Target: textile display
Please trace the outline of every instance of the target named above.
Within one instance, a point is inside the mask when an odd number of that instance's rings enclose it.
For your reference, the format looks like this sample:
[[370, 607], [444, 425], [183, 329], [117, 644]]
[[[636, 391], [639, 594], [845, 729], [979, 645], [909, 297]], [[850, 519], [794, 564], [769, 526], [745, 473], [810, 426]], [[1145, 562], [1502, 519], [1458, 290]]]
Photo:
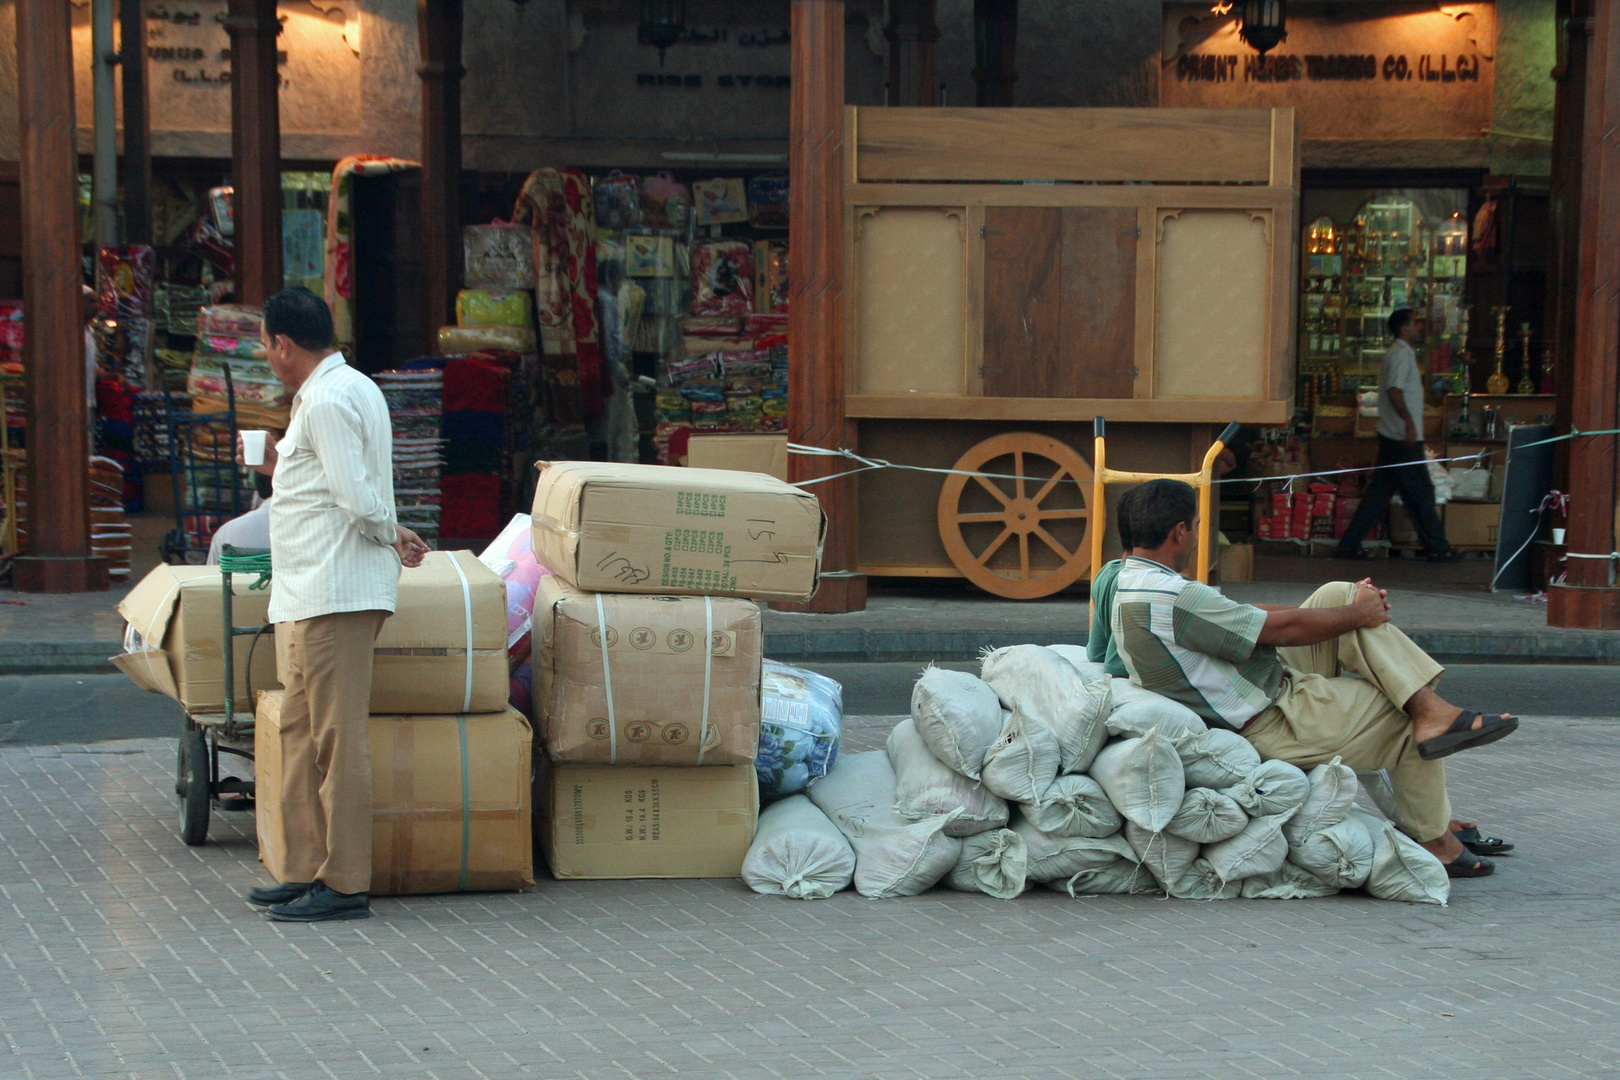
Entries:
[[442, 432], [443, 372], [435, 367], [422, 370], [382, 371], [373, 376], [388, 404], [393, 440], [394, 494], [398, 523], [416, 532], [430, 546], [436, 546], [440, 533], [442, 500], [441, 489], [444, 438]]
[[500, 531], [501, 477], [494, 475], [469, 473], [444, 476], [441, 482], [442, 500], [441, 535], [459, 538], [476, 538], [490, 536]]
[[351, 217], [352, 179], [356, 176], [380, 175], [420, 167], [418, 162], [372, 155], [354, 155], [341, 159], [333, 169], [331, 194], [328, 199], [326, 224], [325, 299], [333, 314], [336, 343], [341, 347], [352, 347], [354, 343], [353, 308], [352, 221]]
[[594, 215], [589, 179], [581, 170], [544, 168], [529, 174], [513, 211], [513, 221], [530, 225], [534, 234], [536, 315], [540, 327], [551, 418], [560, 423], [575, 423], [602, 415], [605, 389], [600, 354], [596, 302], [595, 244], [591, 233]]

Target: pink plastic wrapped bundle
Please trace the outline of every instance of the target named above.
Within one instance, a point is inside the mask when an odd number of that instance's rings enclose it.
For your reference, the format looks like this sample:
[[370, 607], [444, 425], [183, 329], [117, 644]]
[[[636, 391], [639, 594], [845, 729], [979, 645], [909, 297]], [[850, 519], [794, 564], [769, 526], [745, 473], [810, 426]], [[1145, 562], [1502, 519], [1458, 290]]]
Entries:
[[752, 251], [747, 241], [712, 241], [695, 246], [690, 256], [693, 285], [693, 297], [690, 309], [693, 315], [720, 315], [740, 318], [752, 311]]
[[501, 578], [506, 584], [509, 664], [515, 668], [524, 663], [530, 655], [533, 612], [538, 582], [551, 572], [536, 560], [531, 548], [532, 518], [529, 514], [517, 514], [478, 558]]

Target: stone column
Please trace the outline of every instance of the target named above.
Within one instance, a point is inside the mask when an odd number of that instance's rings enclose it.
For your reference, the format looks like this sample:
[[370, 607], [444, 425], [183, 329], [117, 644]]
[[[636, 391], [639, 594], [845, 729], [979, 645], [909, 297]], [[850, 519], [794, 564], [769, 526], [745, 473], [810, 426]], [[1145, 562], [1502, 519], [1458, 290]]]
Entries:
[[[843, 261], [844, 257], [843, 148], [845, 0], [792, 0], [792, 85], [790, 110], [791, 248], [789, 327], [790, 435], [795, 443], [833, 448], [855, 446], [856, 424], [845, 416]], [[839, 479], [813, 486], [829, 519], [820, 591], [809, 604], [792, 609], [842, 613], [865, 609], [866, 578], [856, 572], [858, 550], [856, 491], [853, 479]], [[797, 482], [844, 471], [842, 459], [791, 456], [791, 477]]]
[[24, 357], [29, 405], [27, 419], [28, 552], [14, 562], [13, 585], [20, 592], [84, 592], [108, 588], [108, 562], [91, 556], [87, 464], [87, 372], [81, 308], [81, 266], [73, 64], [69, 5], [58, 0], [18, 0], [17, 9], [23, 302], [26, 324]]

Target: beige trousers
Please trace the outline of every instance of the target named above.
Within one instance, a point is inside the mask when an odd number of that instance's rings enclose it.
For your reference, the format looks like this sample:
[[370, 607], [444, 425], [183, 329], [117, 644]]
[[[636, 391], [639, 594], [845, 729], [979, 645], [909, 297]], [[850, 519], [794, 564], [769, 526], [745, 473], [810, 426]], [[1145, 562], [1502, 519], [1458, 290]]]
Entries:
[[[1241, 733], [1267, 758], [1278, 758], [1308, 769], [1337, 757], [1357, 771], [1388, 769], [1404, 826], [1420, 841], [1436, 840], [1448, 831], [1451, 812], [1442, 763], [1420, 758], [1411, 721], [1401, 708], [1418, 690], [1436, 685], [1444, 669], [1390, 622], [1372, 629], [1359, 629], [1315, 646], [1279, 648], [1277, 652], [1288, 670], [1278, 699], [1246, 725]], [[1340, 582], [1322, 586], [1301, 606], [1314, 608], [1340, 606], [1353, 602], [1356, 585]]]
[[389, 612], [369, 610], [327, 615], [276, 626], [278, 665], [284, 689], [281, 723], [283, 787], [279, 793], [260, 793], [260, 797], [279, 797], [286, 838], [285, 880], [296, 882], [320, 881], [341, 894], [370, 891], [373, 826], [369, 716], [374, 642]]

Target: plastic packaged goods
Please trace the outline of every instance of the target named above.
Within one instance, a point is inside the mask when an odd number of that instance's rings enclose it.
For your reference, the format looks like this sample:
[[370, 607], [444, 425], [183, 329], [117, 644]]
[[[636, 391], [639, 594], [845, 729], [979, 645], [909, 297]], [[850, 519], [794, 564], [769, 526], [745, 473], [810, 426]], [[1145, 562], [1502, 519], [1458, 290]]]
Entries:
[[462, 327], [512, 326], [531, 329], [534, 324], [533, 299], [531, 293], [523, 291], [503, 291], [480, 289], [463, 289], [457, 294], [456, 305], [457, 322]]
[[507, 644], [510, 662], [515, 666], [523, 663], [529, 656], [536, 592], [540, 579], [550, 572], [536, 560], [531, 549], [532, 533], [532, 517], [527, 514], [516, 514], [479, 556], [479, 560], [491, 569], [506, 584]]
[[502, 351], [526, 355], [535, 353], [537, 349], [536, 332], [529, 326], [446, 326], [439, 329], [437, 339], [438, 353], [444, 357], [486, 350]]
[[257, 306], [233, 304], [217, 304], [203, 307], [198, 314], [197, 335], [203, 337], [214, 335], [238, 338], [257, 339], [261, 336], [263, 324], [263, 310]]
[[789, 307], [789, 251], [787, 240], [756, 240], [753, 249], [753, 259], [755, 279], [754, 300], [756, 312], [763, 314], [787, 312]]
[[149, 318], [153, 313], [153, 283], [155, 260], [154, 248], [144, 245], [101, 247], [97, 253], [97, 310], [105, 318]]
[[637, 177], [615, 170], [606, 177], [594, 182], [592, 193], [597, 227], [607, 230], [620, 231], [641, 225], [643, 221], [641, 194], [641, 183]]
[[692, 210], [692, 197], [690, 189], [684, 184], [676, 180], [669, 171], [665, 170], [642, 179], [640, 189], [643, 224], [649, 227], [679, 230], [686, 228]]
[[532, 289], [535, 284], [535, 259], [533, 233], [528, 225], [494, 224], [465, 226], [463, 230], [464, 284], [469, 287], [508, 290]]
[[835, 681], [821, 674], [766, 659], [763, 664], [761, 736], [755, 763], [763, 801], [804, 791], [809, 785], [827, 775], [837, 760], [842, 730], [842, 687]]
[[752, 255], [750, 245], [745, 241], [721, 240], [696, 245], [691, 253], [692, 297], [690, 309], [694, 315], [712, 315], [739, 318], [753, 309]]
[[752, 177], [748, 180], [746, 190], [749, 223], [755, 228], [786, 229], [789, 225], [790, 180], [787, 174]]
[[699, 226], [723, 225], [742, 222], [748, 219], [746, 188], [743, 178], [719, 178], [712, 180], [695, 182], [692, 186], [695, 222]]

